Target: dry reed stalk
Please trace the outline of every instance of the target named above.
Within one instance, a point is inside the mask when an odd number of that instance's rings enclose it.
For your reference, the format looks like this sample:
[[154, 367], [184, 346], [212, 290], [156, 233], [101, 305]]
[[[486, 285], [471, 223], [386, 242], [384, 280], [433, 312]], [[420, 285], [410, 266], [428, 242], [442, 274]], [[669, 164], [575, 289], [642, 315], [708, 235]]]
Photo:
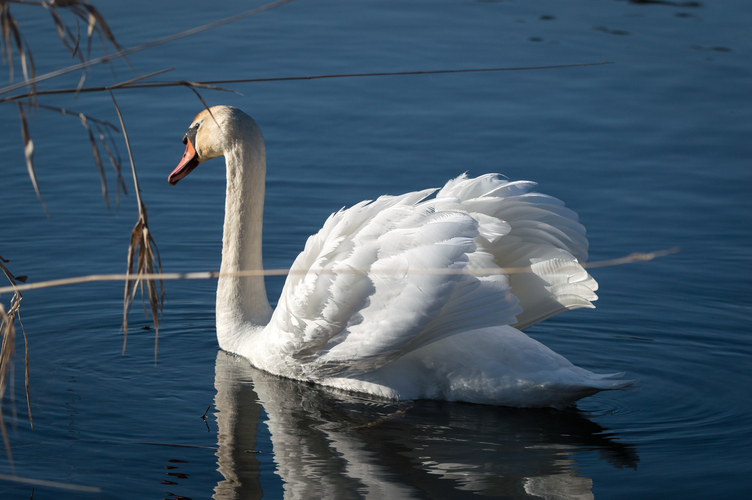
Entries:
[[[4, 481], [13, 482], [48, 488], [89, 493], [101, 493], [101, 488], [54, 481], [36, 479], [12, 475], [0, 474], [0, 481]], [[33, 500], [33, 489], [31, 499]]]
[[[25, 83], [31, 88], [30, 96], [33, 96], [36, 90], [36, 84], [34, 78], [36, 77], [32, 54], [27, 49], [17, 21], [11, 15], [7, 0], [3, 0], [0, 4], [0, 33], [2, 36], [2, 50], [4, 63], [8, 63], [10, 79], [12, 81], [14, 77], [13, 41], [18, 51]], [[35, 98], [30, 97], [31, 101]]]
[[79, 116], [81, 123], [88, 133], [92, 149], [93, 158], [100, 174], [101, 186], [103, 197], [107, 206], [109, 207], [109, 199], [107, 190], [106, 177], [96, 140], [85, 115], [81, 114]]
[[33, 162], [34, 145], [28, 131], [28, 125], [25, 114], [23, 109], [23, 105], [19, 102], [18, 106], [22, 129], [22, 139], [24, 143], [24, 152], [27, 169], [30, 178], [36, 194], [41, 204], [46, 215], [49, 217], [50, 215], [40, 191], [34, 169]]
[[4, 305], [0, 303], [0, 358], [0, 432], [2, 436], [9, 462], [13, 465], [11, 450], [2, 412], [2, 404], [7, 386], [11, 367], [12, 358], [15, 351], [15, 320], [18, 315], [24, 339], [25, 347], [25, 387], [29, 418], [32, 431], [33, 431], [33, 422], [30, 405], [29, 380], [29, 362], [28, 341], [20, 319], [19, 311], [22, 294], [16, 287], [18, 282], [22, 283], [26, 282], [26, 276], [14, 276], [3, 263], [9, 262], [0, 256], [0, 268], [12, 285], [14, 294], [11, 299], [9, 308], [6, 312]]
[[[152, 320], [155, 328], [155, 361], [157, 356], [159, 325], [158, 319], [162, 311], [164, 299], [163, 279], [146, 279], [145, 276], [162, 273], [161, 261], [157, 247], [148, 227], [148, 219], [145, 206], [140, 204], [139, 218], [131, 233], [127, 258], [127, 270], [124, 293], [123, 322], [124, 339], [123, 344], [123, 353], [125, 352], [128, 325], [127, 316], [138, 289], [141, 288], [142, 300], [144, 296], [144, 288], [146, 288], [150, 307]], [[148, 318], [145, 301], [143, 307]], [[159, 271], [155, 274], [155, 266]]]
[[[17, 298], [14, 294], [11, 304], [10, 312], [6, 312], [2, 303], [0, 303], [0, 334], [2, 337], [2, 342], [0, 345], [0, 412], [2, 409], [2, 403], [9, 373], [12, 355], [14, 351], [15, 339], [14, 316], [18, 308]], [[4, 414], [0, 416], [0, 432], [2, 436], [7, 455], [10, 463], [13, 464], [12, 455], [6, 428], [4, 422]]]
[[[321, 274], [333, 273], [340, 274], [368, 274], [387, 275], [398, 270], [381, 269], [377, 272], [367, 269], [348, 268], [342, 269], [314, 269], [299, 271], [292, 271], [288, 268], [278, 269], [250, 270], [231, 273], [221, 273], [216, 271], [177, 273], [141, 274], [140, 280], [156, 280], [160, 281], [179, 280], [216, 279], [220, 277], [230, 277], [285, 276], [289, 274], [303, 274], [310, 272]], [[16, 285], [12, 287], [0, 287], [0, 294], [16, 290], [23, 291], [94, 282], [121, 281], [132, 279], [130, 274], [105, 274], [83, 276], [38, 282], [30, 284]], [[515, 267], [515, 268], [461, 269], [423, 269], [410, 271], [417, 275], [466, 275], [483, 276], [521, 274], [534, 272], [531, 267]], [[681, 250], [677, 247], [645, 253], [637, 252], [618, 258], [600, 261], [594, 261], [581, 264], [586, 269], [615, 266], [649, 261], [676, 253]]]
[[[142, 276], [154, 274], [155, 267], [160, 274], [162, 269], [161, 260], [157, 247], [148, 227], [148, 217], [146, 208], [142, 200], [136, 170], [129, 139], [120, 109], [112, 91], [109, 90], [120, 121], [121, 128], [128, 152], [137, 200], [139, 215], [138, 220], [132, 231], [128, 250], [126, 275], [124, 293], [123, 320], [124, 339], [123, 346], [125, 352], [127, 337], [127, 316], [138, 288], [141, 288], [142, 300], [144, 296], [144, 288], [146, 288], [150, 306], [152, 319], [155, 329], [155, 363], [158, 350], [158, 319], [162, 311], [164, 300], [164, 285], [162, 280], [145, 280]], [[145, 313], [148, 318], [148, 313], [144, 304]], [[133, 276], [135, 266], [135, 279]]]
[[[566, 64], [541, 66], [486, 68], [476, 68], [387, 72], [328, 74], [296, 76], [216, 80], [197, 82], [187, 82], [179, 80], [143, 83], [136, 82], [171, 70], [163, 70], [153, 74], [119, 83], [115, 85], [102, 87], [75, 88], [53, 89], [38, 91], [36, 95], [53, 95], [79, 93], [101, 92], [113, 89], [132, 89], [155, 88], [182, 86], [187, 83], [195, 87], [239, 93], [232, 90], [216, 87], [219, 84], [256, 83], [301, 81], [327, 79], [402, 76], [468, 73], [547, 70], [609, 65], [615, 63], [607, 61], [602, 62]], [[0, 99], [0, 103], [26, 98], [29, 94], [19, 94]], [[0, 88], [0, 94], [4, 93]]]

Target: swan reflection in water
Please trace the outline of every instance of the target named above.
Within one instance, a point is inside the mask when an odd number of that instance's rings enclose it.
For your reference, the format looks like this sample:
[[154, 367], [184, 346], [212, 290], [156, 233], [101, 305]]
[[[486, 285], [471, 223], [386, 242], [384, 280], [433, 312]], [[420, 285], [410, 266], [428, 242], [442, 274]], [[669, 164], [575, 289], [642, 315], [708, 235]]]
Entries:
[[615, 467], [635, 467], [639, 460], [633, 446], [612, 441], [602, 427], [573, 410], [519, 409], [434, 401], [403, 403], [376, 400], [277, 377], [255, 369], [243, 358], [219, 350], [216, 361], [215, 402], [218, 427], [218, 468], [224, 479], [214, 488], [216, 500], [262, 498], [257, 447], [261, 421], [270, 431], [276, 472], [282, 479], [285, 499], [332, 498], [469, 498], [478, 495], [514, 498], [591, 499], [592, 479], [578, 475], [575, 453], [593, 449]]

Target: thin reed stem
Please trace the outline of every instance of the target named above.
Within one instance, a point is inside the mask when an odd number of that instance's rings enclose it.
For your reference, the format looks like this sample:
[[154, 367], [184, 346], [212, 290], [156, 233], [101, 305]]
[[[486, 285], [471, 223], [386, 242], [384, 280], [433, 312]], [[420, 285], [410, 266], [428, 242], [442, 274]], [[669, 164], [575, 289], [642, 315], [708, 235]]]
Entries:
[[[558, 69], [595, 66], [614, 64], [613, 62], [604, 61], [604, 62], [521, 67], [478, 68], [438, 70], [425, 70], [394, 72], [379, 72], [357, 73], [331, 74], [241, 79], [214, 80], [194, 82], [174, 81], [142, 83], [134, 83], [146, 78], [169, 71], [165, 70], [137, 79], [133, 79], [110, 86], [80, 88], [51, 89], [49, 90], [37, 91], [35, 95], [53, 95], [78, 93], [101, 92], [116, 89], [138, 89], [183, 86], [189, 83], [194, 86], [202, 86], [216, 90], [228, 91], [230, 90], [209, 86], [225, 84], [275, 82], [344, 78], [375, 77], [421, 75], [494, 72], [540, 70]], [[30, 94], [20, 94], [0, 99], [0, 103], [26, 98]]]
[[[137, 277], [141, 280], [158, 280], [162, 281], [177, 280], [216, 279], [220, 277], [226, 277], [285, 276], [289, 274], [304, 274], [308, 272], [346, 274], [389, 274], [391, 270], [387, 269], [376, 271], [365, 269], [343, 268], [345, 269], [314, 269], [299, 271], [293, 271], [286, 269], [251, 270], [234, 273], [221, 273], [216, 271], [181, 273], [164, 273], [142, 274]], [[0, 287], [0, 294], [17, 290], [21, 291], [94, 282], [121, 281], [133, 279], [131, 274], [100, 274], [60, 279], [28, 284], [17, 284], [13, 287]], [[520, 274], [533, 272], [530, 267], [517, 267], [515, 268], [460, 269], [426, 269], [409, 271], [414, 274], [433, 275], [473, 275], [478, 276]], [[589, 262], [581, 264], [583, 268], [597, 268], [644, 262], [680, 252], [678, 247], [673, 248], [645, 253], [634, 253], [618, 258], [600, 261]]]

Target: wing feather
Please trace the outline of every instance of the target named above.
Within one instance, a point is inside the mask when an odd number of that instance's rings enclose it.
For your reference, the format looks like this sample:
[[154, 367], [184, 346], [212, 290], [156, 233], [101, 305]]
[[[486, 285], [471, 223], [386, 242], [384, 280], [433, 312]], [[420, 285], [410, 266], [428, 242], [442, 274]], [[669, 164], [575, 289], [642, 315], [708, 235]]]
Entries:
[[[470, 179], [464, 175], [448, 182], [432, 199], [426, 200], [435, 190], [420, 191], [399, 196], [384, 196], [332, 214], [318, 233], [308, 239], [304, 250], [295, 260], [270, 324], [281, 348], [298, 365], [320, 377], [373, 370], [409, 352], [446, 337], [477, 328], [512, 324], [523, 328], [564, 310], [592, 306], [597, 285], [580, 264], [587, 258], [587, 238], [576, 214], [555, 198], [529, 191], [536, 185], [526, 181], [508, 182], [492, 174]], [[531, 266], [532, 274], [478, 276], [465, 271]]]

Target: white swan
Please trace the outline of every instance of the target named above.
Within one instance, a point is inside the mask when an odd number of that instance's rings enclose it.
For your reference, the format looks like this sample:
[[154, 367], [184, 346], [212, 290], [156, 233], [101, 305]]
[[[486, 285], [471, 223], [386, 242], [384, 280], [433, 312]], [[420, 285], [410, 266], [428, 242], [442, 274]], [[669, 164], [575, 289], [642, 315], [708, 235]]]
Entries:
[[[173, 186], [202, 162], [220, 156], [226, 157], [227, 183], [222, 258], [216, 305], [216, 327], [220, 348], [245, 357], [256, 367], [281, 376], [394, 399], [430, 398], [512, 406], [564, 406], [601, 390], [623, 388], [631, 382], [615, 379], [622, 374], [601, 375], [582, 369], [519, 330], [566, 310], [592, 306], [598, 283], [578, 264], [587, 258], [587, 238], [576, 214], [553, 197], [528, 191], [535, 185], [528, 181], [506, 182], [493, 174], [471, 179], [463, 175], [441, 188], [366, 201], [331, 215], [317, 234], [309, 238], [303, 252], [295, 259], [274, 312], [268, 302], [263, 277], [237, 277], [238, 270], [262, 270], [262, 225], [266, 169], [264, 137], [252, 118], [234, 107], [217, 106], [198, 114], [182, 140], [187, 145], [183, 158], [167, 180]], [[477, 276], [457, 270], [528, 267], [533, 273]]]

